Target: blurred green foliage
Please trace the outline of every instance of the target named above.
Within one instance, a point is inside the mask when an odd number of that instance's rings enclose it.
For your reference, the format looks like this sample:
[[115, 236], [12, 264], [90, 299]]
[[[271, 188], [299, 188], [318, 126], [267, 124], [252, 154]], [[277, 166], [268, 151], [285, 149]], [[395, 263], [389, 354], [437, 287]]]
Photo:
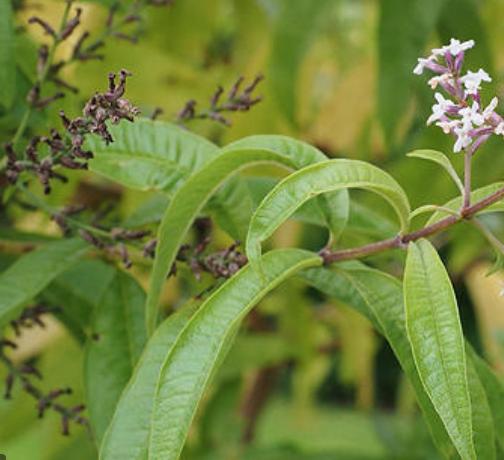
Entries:
[[[247, 135], [263, 133], [287, 134], [314, 144], [330, 156], [368, 160], [387, 169], [406, 190], [414, 207], [435, 201], [442, 204], [457, 193], [447, 174], [429, 163], [406, 158], [405, 153], [416, 148], [435, 148], [450, 154], [451, 141], [436, 128], [424, 126], [433, 98], [424, 81], [412, 79], [415, 60], [429, 47], [452, 37], [476, 40], [477, 46], [468, 57], [469, 68], [485, 67], [495, 78], [487, 94], [504, 95], [504, 1], [492, 0], [175, 0], [170, 8], [148, 10], [143, 34], [138, 44], [108, 39], [103, 61], [75, 64], [64, 70], [64, 78], [81, 89], [79, 94], [66, 97], [60, 104], [71, 116], [80, 113], [83, 101], [105, 84], [107, 72], [125, 67], [133, 73], [127, 95], [147, 116], [160, 106], [164, 112], [160, 119], [171, 121], [190, 98], [204, 108], [218, 85], [229, 88], [240, 74], [250, 79], [262, 72], [266, 78], [258, 89], [264, 100], [248, 112], [233, 114], [231, 128], [199, 120], [189, 128], [221, 145]], [[386, 342], [373, 331], [368, 321], [308, 288], [299, 280], [291, 280], [268, 296], [247, 320], [200, 410], [183, 456], [187, 459], [321, 460], [328, 459], [432, 459], [439, 458], [414, 403], [412, 392]], [[101, 270], [93, 266], [81, 281], [70, 275], [59, 276], [42, 296], [50, 302], [66, 303], [61, 319], [71, 333], [58, 333], [48, 342], [44, 339], [36, 351], [46, 386], [72, 385], [76, 403], [84, 398], [83, 354], [78, 342], [85, 340], [71, 312], [87, 318], [93, 305], [93, 284], [82, 286]], [[36, 421], [33, 403], [18, 390], [11, 401], [0, 401], [0, 452], [15, 460], [96, 459], [95, 446], [84, 430], [76, 426], [70, 438], [60, 436], [56, 415]], [[15, 14], [19, 25], [25, 26], [32, 6], [11, 13], [10, 0], [0, 1], [0, 142], [9, 139], [20, 121], [35, 66], [35, 49], [41, 35], [15, 33], [9, 15]], [[452, 239], [440, 251], [455, 281], [464, 329], [478, 351], [485, 353], [485, 323], [481, 319], [483, 305], [465, 281], [472, 267], [492, 259], [480, 236], [468, 226], [451, 230]], [[57, 186], [49, 199], [56, 206], [82, 193], [82, 182], [110, 193], [118, 206], [119, 219], [132, 226], [159, 221], [167, 199], [159, 194], [122, 189], [94, 175], [76, 172], [66, 186]], [[362, 244], [394, 233], [394, 223], [357, 210], [361, 204], [373, 207], [376, 199], [357, 191], [344, 244]], [[319, 250], [326, 235], [319, 227], [293, 221], [278, 229], [268, 246], [298, 246]], [[474, 187], [503, 179], [504, 161], [502, 143], [492, 140], [479, 151], [474, 172]], [[180, 282], [163, 299], [171, 307], [204, 290], [207, 279], [198, 284], [185, 272]], [[106, 17], [106, 1], [84, 2], [83, 27], [91, 32], [100, 30]], [[260, 378], [270, 379], [263, 399], [256, 395], [257, 413], [244, 409], [244, 397]], [[60, 121], [55, 110], [31, 117], [30, 132], [43, 132]], [[56, 22], [62, 10], [62, 2], [46, 0], [40, 3], [44, 16]], [[19, 230], [46, 233], [50, 223], [43, 218], [20, 222]], [[398, 257], [388, 255], [371, 258], [374, 265], [397, 273]], [[269, 188], [267, 178], [247, 182], [257, 203]], [[504, 222], [491, 216], [488, 220], [496, 234], [504, 235]], [[1, 240], [19, 242], [21, 236], [4, 231]], [[249, 423], [253, 423], [253, 440], [242, 442]], [[15, 257], [7, 252], [0, 255], [0, 263], [5, 266]], [[138, 269], [135, 276], [144, 284], [146, 270]], [[222, 246], [228, 238], [219, 232], [216, 238]], [[460, 172], [463, 159], [452, 156]], [[493, 362], [502, 371], [503, 356]], [[11, 221], [19, 216], [9, 214], [3, 221]], [[501, 335], [504, 321], [498, 318]]]

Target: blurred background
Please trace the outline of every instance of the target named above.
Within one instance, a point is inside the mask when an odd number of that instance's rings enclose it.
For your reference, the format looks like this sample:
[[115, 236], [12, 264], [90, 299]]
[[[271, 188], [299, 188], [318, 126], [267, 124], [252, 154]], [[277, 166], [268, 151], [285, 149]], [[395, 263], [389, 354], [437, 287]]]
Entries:
[[[504, 100], [504, 0], [174, 0], [168, 8], [147, 9], [138, 43], [110, 38], [104, 50], [105, 60], [74, 64], [64, 69], [64, 78], [81, 90], [57, 103], [71, 115], [78, 115], [84, 101], [97, 90], [105, 88], [107, 72], [126, 68], [132, 72], [127, 95], [146, 117], [161, 107], [160, 120], [173, 121], [189, 99], [197, 101], [198, 107], [206, 107], [219, 84], [228, 90], [240, 75], [249, 83], [259, 73], [265, 77], [255, 91], [263, 100], [247, 112], [232, 114], [230, 127], [206, 120], [192, 122], [186, 127], [220, 145], [247, 135], [264, 133], [285, 134], [311, 143], [332, 157], [347, 157], [369, 161], [388, 170], [408, 192], [413, 208], [429, 203], [442, 204], [458, 193], [449, 178], [439, 167], [404, 156], [416, 148], [432, 148], [449, 154], [460, 171], [463, 158], [451, 153], [453, 141], [437, 128], [424, 125], [434, 98], [425, 78], [411, 73], [418, 57], [452, 38], [476, 40], [476, 47], [466, 55], [467, 69], [484, 68], [494, 79], [483, 92], [486, 103], [495, 94]], [[187, 459], [323, 460], [328, 459], [438, 459], [417, 409], [413, 394], [388, 345], [363, 317], [344, 305], [335, 305], [296, 280], [288, 282], [263, 301], [247, 320], [201, 408], [184, 454]], [[436, 240], [454, 281], [466, 336], [502, 376], [504, 372], [504, 297], [498, 296], [504, 286], [502, 271], [487, 277], [495, 258], [482, 237], [468, 225], [462, 225]], [[0, 451], [10, 459], [94, 459], [97, 455], [86, 433], [77, 427], [70, 438], [61, 437], [56, 416], [37, 420], [32, 401], [20, 394], [11, 401], [0, 400]], [[24, 337], [24, 357], [36, 356], [48, 386], [72, 385], [77, 400], [83, 396], [82, 347], [54, 320], [47, 329]], [[65, 187], [57, 187], [50, 199], [54, 204], [65, 203], [78, 195], [82, 201], [114, 201], [120, 219], [132, 222], [150, 208], [155, 223], [165, 202], [153, 193], [129, 191], [98, 176], [78, 172]], [[0, 109], [0, 141], [6, 140], [19, 122], [34, 73], [37, 43], [45, 37], [32, 28], [18, 32], [16, 44], [16, 89], [12, 111]], [[374, 199], [357, 192], [351, 196], [362, 209], [354, 212], [342, 243], [349, 246], [394, 234], [394, 223], [373, 214]], [[504, 146], [501, 139], [492, 139], [481, 149], [475, 162], [474, 187], [504, 179]], [[298, 246], [317, 250], [324, 245], [325, 233], [320, 228], [293, 220], [284, 225], [269, 242], [270, 246]], [[56, 24], [64, 6], [62, 1], [32, 0], [17, 3], [16, 22], [21, 29], [35, 12]], [[164, 303], [169, 308], [204, 290], [206, 280], [198, 282], [184, 272], [165, 289]], [[110, 0], [83, 3], [83, 28], [99, 34], [107, 17]], [[55, 225], [39, 214], [18, 217], [16, 230], [54, 235]], [[369, 263], [398, 275], [403, 255], [394, 253], [372, 258]], [[59, 123], [56, 110], [48, 110], [34, 118], [31, 128], [34, 133]], [[485, 221], [497, 235], [504, 236], [503, 216], [489, 215]], [[217, 243], [225, 247], [231, 241], [223, 232], [214, 228]], [[136, 267], [132, 272], [146, 286], [148, 270]], [[253, 172], [280, 178], [281, 170], [264, 168]], [[12, 259], [7, 249], [0, 260], [5, 267]], [[249, 181], [260, 196], [262, 181]], [[83, 284], [81, 296], [90, 296]]]

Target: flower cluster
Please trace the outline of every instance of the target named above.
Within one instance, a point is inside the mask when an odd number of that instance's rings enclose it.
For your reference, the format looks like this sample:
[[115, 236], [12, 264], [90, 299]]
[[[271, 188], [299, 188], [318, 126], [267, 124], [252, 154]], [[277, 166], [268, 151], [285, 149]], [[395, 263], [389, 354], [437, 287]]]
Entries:
[[432, 113], [427, 122], [429, 125], [433, 123], [442, 128], [444, 132], [455, 136], [454, 152], [466, 151], [472, 155], [492, 134], [504, 135], [504, 119], [495, 112], [499, 101], [495, 96], [486, 107], [482, 104], [480, 91], [482, 82], [491, 82], [490, 76], [481, 68], [477, 72], [469, 71], [463, 76], [462, 71], [465, 52], [473, 47], [475, 43], [471, 40], [461, 42], [455, 39], [451, 39], [450, 44], [433, 50], [428, 58], [419, 58], [413, 73], [421, 75], [426, 68], [436, 74], [429, 80], [429, 84], [433, 90], [440, 88], [446, 93], [447, 97], [440, 92], [435, 93], [436, 104], [432, 106]]

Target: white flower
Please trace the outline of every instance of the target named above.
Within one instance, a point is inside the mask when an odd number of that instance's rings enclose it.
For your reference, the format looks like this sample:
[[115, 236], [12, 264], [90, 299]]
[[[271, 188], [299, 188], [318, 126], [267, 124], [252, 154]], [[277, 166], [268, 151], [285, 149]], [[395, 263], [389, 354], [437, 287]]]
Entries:
[[454, 129], [454, 132], [457, 137], [457, 140], [454, 146], [454, 152], [457, 153], [469, 146], [472, 142], [472, 138], [469, 134], [470, 130], [472, 130], [473, 126], [469, 121], [466, 121]]
[[417, 75], [421, 75], [427, 65], [435, 61], [435, 59], [432, 55], [428, 58], [418, 58], [418, 62], [416, 66], [413, 71], [413, 73]]
[[484, 109], [483, 114], [482, 114], [484, 119], [486, 120], [490, 119], [496, 108], [498, 104], [498, 98], [494, 97], [490, 102], [488, 106]]
[[488, 74], [483, 69], [479, 69], [478, 72], [467, 71], [467, 74], [460, 79], [464, 85], [466, 89], [466, 95], [475, 95], [480, 90], [480, 86], [482, 81], [491, 82], [492, 80]]
[[460, 52], [466, 51], [469, 49], [473, 48], [475, 44], [475, 40], [470, 40], [463, 42], [458, 41], [460, 40], [454, 39], [452, 38], [449, 45], [444, 47], [443, 46], [444, 50], [450, 52], [453, 56], [457, 56]]
[[485, 120], [482, 114], [481, 114], [479, 105], [475, 100], [471, 107], [466, 107], [460, 110], [459, 113], [463, 118], [463, 123], [470, 123], [479, 126], [483, 125]]
[[454, 81], [450, 73], [446, 73], [441, 75], [433, 77], [428, 81], [428, 83], [433, 90], [436, 89], [439, 84], [446, 83], [453, 85]]
[[437, 48], [432, 50], [433, 55], [437, 56], [446, 54], [448, 52], [454, 56], [456, 56], [461, 52], [466, 51], [469, 49], [473, 48], [475, 44], [474, 40], [469, 40], [464, 42], [460, 42], [460, 40], [451, 38], [449, 45], [446, 45], [441, 48]]
[[503, 135], [504, 137], [504, 121], [501, 121], [496, 127], [494, 131], [494, 133], [498, 135]]
[[450, 133], [462, 123], [460, 120], [447, 120], [443, 121], [438, 121], [435, 125], [441, 128], [445, 134], [449, 134]]
[[441, 119], [446, 113], [450, 109], [454, 107], [454, 103], [450, 100], [444, 98], [442, 94], [436, 91], [435, 96], [438, 103], [432, 106], [432, 113], [427, 122], [428, 125], [432, 124], [433, 122]]

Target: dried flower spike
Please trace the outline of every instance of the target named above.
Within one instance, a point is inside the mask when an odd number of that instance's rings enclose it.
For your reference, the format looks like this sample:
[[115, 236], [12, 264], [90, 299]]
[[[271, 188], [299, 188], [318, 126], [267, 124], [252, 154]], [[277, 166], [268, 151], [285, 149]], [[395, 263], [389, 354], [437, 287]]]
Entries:
[[247, 111], [263, 99], [260, 97], [254, 97], [252, 94], [256, 87], [264, 78], [261, 74], [254, 78], [252, 82], [240, 92], [241, 85], [244, 81], [244, 77], [239, 77], [233, 85], [224, 101], [221, 100], [224, 93], [224, 88], [219, 85], [210, 99], [210, 104], [209, 108], [198, 112], [196, 108], [197, 102], [192, 99], [187, 102], [177, 115], [177, 122], [184, 123], [196, 119], [209, 119], [227, 126], [231, 126], [231, 121], [222, 114], [228, 112]]

